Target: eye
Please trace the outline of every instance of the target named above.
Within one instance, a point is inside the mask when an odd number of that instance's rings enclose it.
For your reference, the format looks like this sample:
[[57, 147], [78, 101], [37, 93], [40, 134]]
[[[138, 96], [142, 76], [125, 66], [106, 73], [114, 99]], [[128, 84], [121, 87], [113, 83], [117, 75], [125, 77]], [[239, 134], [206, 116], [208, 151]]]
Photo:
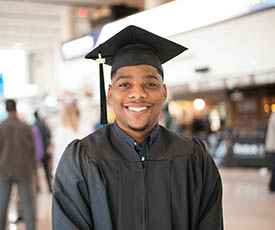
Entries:
[[148, 83], [146, 83], [146, 86], [152, 88], [158, 87], [156, 86], [158, 85], [152, 82]]
[[130, 86], [129, 83], [122, 83], [120, 84], [119, 85], [120, 88], [125, 88]]

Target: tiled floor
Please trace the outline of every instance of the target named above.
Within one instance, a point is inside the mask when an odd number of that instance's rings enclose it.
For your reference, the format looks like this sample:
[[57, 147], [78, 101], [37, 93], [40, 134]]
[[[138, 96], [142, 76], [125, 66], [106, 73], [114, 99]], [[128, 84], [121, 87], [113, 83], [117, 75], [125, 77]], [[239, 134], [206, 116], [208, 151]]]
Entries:
[[224, 214], [225, 230], [275, 230], [275, 194], [271, 194], [268, 190], [267, 183], [268, 185], [269, 175], [266, 170], [222, 169], [221, 172], [223, 179], [224, 187], [224, 197], [223, 201], [224, 205]]
[[[275, 230], [275, 194], [269, 193], [267, 186], [269, 175], [266, 170], [246, 169], [232, 169], [225, 168], [220, 169], [224, 185], [224, 197], [223, 201], [224, 205], [224, 222], [225, 230]], [[38, 203], [37, 213], [38, 223], [38, 230], [47, 230], [51, 229], [51, 196], [46, 192], [46, 188], [44, 182], [44, 177], [42, 177], [42, 192], [39, 194], [37, 199]], [[10, 223], [10, 230], [23, 230], [25, 224], [21, 223], [16, 225]]]

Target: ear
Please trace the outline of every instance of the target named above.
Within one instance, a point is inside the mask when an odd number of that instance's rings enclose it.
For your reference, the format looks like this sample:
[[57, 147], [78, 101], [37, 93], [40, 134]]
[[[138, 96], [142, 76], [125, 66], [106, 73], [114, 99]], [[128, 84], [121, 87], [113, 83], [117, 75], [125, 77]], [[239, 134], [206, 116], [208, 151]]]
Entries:
[[110, 104], [112, 104], [112, 85], [109, 85], [108, 88], [108, 92], [107, 97]]
[[162, 98], [163, 102], [162, 100], [163, 104], [166, 100], [167, 98], [167, 89], [166, 84], [164, 84], [162, 85], [163, 89], [163, 94]]

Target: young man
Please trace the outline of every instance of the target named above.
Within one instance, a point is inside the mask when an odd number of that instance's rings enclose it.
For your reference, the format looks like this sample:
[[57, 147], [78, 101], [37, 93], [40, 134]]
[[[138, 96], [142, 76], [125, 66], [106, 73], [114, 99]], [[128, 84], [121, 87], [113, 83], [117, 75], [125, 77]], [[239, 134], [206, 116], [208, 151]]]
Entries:
[[134, 26], [129, 26], [91, 52], [85, 57], [95, 59], [105, 57], [105, 63], [112, 65], [112, 85], [109, 86], [108, 97], [116, 115], [115, 123], [107, 126], [81, 140], [74, 141], [68, 146], [63, 155], [56, 173], [53, 197], [53, 229], [138, 230], [223, 230], [222, 205], [222, 187], [219, 173], [213, 161], [203, 145], [199, 140], [180, 136], [157, 124], [162, 110], [162, 105], [166, 99], [167, 90], [163, 80], [163, 73], [162, 64], [187, 49], [186, 48]]

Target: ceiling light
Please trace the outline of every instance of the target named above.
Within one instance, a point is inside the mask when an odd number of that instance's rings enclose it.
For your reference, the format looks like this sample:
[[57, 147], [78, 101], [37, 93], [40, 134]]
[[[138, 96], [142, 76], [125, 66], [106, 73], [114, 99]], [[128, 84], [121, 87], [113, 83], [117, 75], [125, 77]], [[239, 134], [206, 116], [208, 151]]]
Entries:
[[205, 104], [206, 104], [204, 100], [200, 98], [198, 98], [193, 101], [193, 105], [196, 110], [201, 110], [205, 108]]

